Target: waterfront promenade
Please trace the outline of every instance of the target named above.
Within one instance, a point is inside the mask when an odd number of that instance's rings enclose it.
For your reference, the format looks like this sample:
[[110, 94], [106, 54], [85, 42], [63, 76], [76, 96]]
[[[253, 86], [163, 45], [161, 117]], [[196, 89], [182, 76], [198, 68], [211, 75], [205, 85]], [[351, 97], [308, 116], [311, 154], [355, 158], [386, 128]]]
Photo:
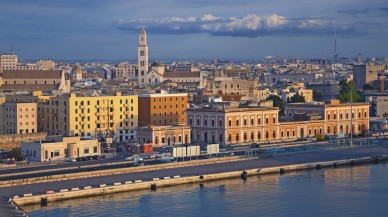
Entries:
[[342, 160], [354, 158], [359, 158], [371, 156], [380, 156], [388, 153], [388, 148], [385, 146], [374, 146], [372, 147], [365, 147], [352, 149], [332, 150], [310, 152], [276, 155], [259, 159], [253, 158], [248, 160], [224, 163], [185, 167], [148, 171], [136, 172], [124, 174], [97, 177], [80, 179], [76, 179], [61, 181], [16, 186], [4, 187], [0, 188], [0, 213], [4, 216], [13, 216], [8, 204], [6, 204], [9, 198], [15, 195], [21, 195], [28, 193], [38, 194], [42, 192], [67, 188], [90, 186], [97, 186], [101, 184], [111, 184], [117, 182], [122, 182], [130, 180], [152, 180], [153, 178], [180, 175], [181, 177], [219, 173], [260, 168], [267, 168], [279, 166], [327, 161]]

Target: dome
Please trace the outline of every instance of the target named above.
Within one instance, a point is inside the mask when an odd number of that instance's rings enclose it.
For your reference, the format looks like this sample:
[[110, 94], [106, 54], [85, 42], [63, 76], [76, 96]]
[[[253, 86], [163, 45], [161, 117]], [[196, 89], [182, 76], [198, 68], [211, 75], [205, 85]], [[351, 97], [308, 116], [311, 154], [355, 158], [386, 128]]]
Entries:
[[81, 66], [77, 63], [73, 68], [72, 70], [72, 74], [80, 74], [81, 73], [82, 75], [82, 70]]
[[164, 65], [162, 63], [158, 62], [155, 61], [151, 66], [152, 67], [164, 67]]

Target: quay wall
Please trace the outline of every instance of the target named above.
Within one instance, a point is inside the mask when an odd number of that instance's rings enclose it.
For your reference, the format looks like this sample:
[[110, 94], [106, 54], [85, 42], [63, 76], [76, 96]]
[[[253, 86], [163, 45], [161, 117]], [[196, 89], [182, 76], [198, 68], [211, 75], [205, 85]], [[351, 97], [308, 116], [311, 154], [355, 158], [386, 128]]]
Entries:
[[19, 206], [23, 205], [45, 203], [83, 197], [94, 196], [104, 194], [108, 194], [120, 192], [147, 189], [155, 190], [159, 187], [173, 186], [182, 184], [195, 183], [224, 179], [235, 178], [245, 178], [249, 176], [271, 174], [276, 173], [283, 174], [292, 171], [317, 169], [326, 168], [331, 168], [341, 166], [351, 166], [369, 163], [377, 163], [383, 161], [388, 161], [388, 155], [384, 155], [377, 157], [368, 157], [334, 161], [320, 162], [273, 167], [267, 168], [260, 168], [248, 170], [213, 174], [204, 174], [196, 176], [184, 177], [177, 176], [160, 178], [156, 177], [151, 180], [131, 180], [121, 183], [102, 184], [102, 185], [96, 187], [88, 186], [82, 188], [60, 189], [46, 192], [46, 194], [38, 195], [33, 195], [28, 193], [21, 196], [17, 195], [10, 199], [9, 201], [18, 205]]

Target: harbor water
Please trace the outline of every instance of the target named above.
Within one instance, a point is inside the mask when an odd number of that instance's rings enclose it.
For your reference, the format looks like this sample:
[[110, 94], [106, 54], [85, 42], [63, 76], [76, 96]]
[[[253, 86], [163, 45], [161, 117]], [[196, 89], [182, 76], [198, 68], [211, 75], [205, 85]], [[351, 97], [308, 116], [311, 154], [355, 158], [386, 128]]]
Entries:
[[90, 217], [117, 216], [152, 216], [156, 217], [173, 216], [284, 216], [387, 216], [388, 210], [388, 164], [378, 164], [339, 168], [293, 172], [282, 175], [276, 174], [250, 177], [246, 180], [233, 179], [197, 184], [184, 185], [173, 187], [159, 188], [155, 191], [146, 190], [72, 200], [55, 203], [50, 203], [46, 208], [35, 205], [23, 207], [32, 216], [53, 216], [57, 217], [64, 216]]

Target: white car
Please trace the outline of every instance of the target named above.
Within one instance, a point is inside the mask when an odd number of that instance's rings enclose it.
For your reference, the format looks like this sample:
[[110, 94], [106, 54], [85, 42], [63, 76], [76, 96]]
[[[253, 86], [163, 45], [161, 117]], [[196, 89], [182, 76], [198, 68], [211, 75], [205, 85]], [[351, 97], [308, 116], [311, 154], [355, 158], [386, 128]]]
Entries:
[[66, 158], [65, 161], [68, 162], [76, 162], [76, 159], [74, 158]]

